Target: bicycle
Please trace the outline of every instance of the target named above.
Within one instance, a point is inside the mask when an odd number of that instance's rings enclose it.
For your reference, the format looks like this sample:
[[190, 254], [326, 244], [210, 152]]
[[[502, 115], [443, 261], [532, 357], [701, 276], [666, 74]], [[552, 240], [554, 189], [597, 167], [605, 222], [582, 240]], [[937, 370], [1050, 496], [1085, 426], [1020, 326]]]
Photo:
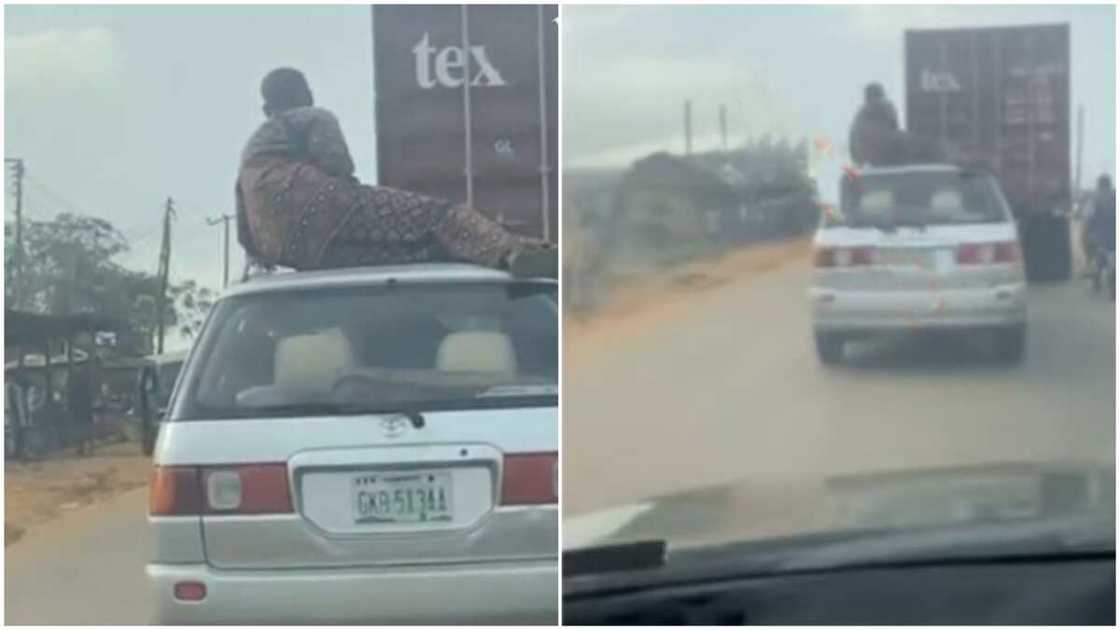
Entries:
[[1103, 288], [1108, 287], [1110, 301], [1115, 301], [1115, 251], [1095, 246], [1091, 267], [1091, 273], [1092, 289], [1094, 293], [1099, 293]]

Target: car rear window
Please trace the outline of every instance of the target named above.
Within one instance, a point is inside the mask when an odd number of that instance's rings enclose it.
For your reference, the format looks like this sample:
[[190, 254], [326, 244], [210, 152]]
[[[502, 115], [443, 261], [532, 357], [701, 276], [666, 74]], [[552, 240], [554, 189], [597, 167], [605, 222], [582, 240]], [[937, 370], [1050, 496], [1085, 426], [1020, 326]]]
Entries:
[[184, 395], [178, 398], [171, 420], [327, 415], [385, 411], [555, 405], [558, 364], [557, 303], [555, 283], [501, 282], [483, 283], [388, 285], [273, 292], [230, 297], [218, 304], [199, 342], [199, 351], [187, 369]]
[[995, 179], [989, 175], [964, 172], [924, 173], [867, 174], [853, 179], [844, 176], [841, 183], [841, 215], [833, 220], [831, 224], [845, 224], [855, 227], [889, 225], [948, 225], [1004, 222], [1009, 220], [1009, 212]]

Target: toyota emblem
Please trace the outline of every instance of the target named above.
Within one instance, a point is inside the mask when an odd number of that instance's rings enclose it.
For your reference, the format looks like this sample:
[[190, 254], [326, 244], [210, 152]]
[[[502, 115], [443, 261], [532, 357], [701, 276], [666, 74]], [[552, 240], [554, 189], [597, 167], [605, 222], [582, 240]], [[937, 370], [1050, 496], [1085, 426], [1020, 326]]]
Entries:
[[410, 423], [409, 419], [401, 414], [381, 418], [380, 423], [384, 435], [388, 438], [396, 438], [403, 434], [406, 428]]

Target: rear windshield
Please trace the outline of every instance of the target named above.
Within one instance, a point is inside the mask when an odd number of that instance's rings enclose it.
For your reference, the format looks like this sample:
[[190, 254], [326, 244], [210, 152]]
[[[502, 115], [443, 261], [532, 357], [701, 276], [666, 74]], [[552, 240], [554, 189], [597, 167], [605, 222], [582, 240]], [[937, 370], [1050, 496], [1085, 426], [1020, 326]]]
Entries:
[[927, 173], [864, 175], [851, 180], [845, 176], [841, 182], [841, 216], [830, 218], [829, 224], [844, 224], [855, 227], [893, 225], [948, 225], [1005, 222], [1010, 218], [1005, 201], [994, 178], [989, 175], [957, 172]]
[[184, 395], [177, 397], [171, 420], [331, 415], [352, 413], [556, 405], [558, 364], [557, 299], [555, 283], [494, 283], [387, 285], [278, 292], [232, 297], [218, 303], [187, 369]]

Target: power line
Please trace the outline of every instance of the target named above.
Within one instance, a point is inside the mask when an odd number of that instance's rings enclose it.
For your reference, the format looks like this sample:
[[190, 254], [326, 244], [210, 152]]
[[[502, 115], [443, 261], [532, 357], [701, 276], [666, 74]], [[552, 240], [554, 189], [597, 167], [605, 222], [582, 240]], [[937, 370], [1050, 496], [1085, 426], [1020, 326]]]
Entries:
[[[27, 175], [26, 180], [42, 194], [72, 213], [90, 216], [109, 216], [105, 213], [91, 212], [51, 188], [42, 182]], [[162, 221], [158, 221], [154, 227], [147, 229], [135, 224], [132, 228], [124, 228], [117, 230], [129, 240], [135, 239], [137, 234], [144, 230], [145, 238], [153, 236], [162, 229]], [[192, 206], [185, 206], [176, 200], [176, 216], [185, 215], [199, 216], [203, 213], [194, 212]]]
[[[43, 182], [31, 177], [23, 175], [26, 181], [37, 194], [42, 196], [42, 200], [48, 201], [47, 205], [56, 211], [63, 210], [72, 214], [98, 217], [106, 214], [91, 212], [66, 196], [56, 191]], [[120, 228], [115, 230], [123, 236], [130, 249], [146, 243], [151, 239], [165, 230], [166, 216], [154, 226], [146, 227], [140, 224], [135, 224], [128, 228]], [[176, 218], [181, 214], [198, 216], [202, 213], [194, 212], [190, 206], [185, 207], [180, 203], [176, 201], [172, 213]], [[208, 232], [204, 230], [200, 230], [178, 240], [177, 245], [193, 242]], [[22, 187], [17, 187], [18, 192]]]
[[131, 247], [141, 244], [160, 233], [162, 226], [157, 226], [150, 230], [142, 236], [130, 239], [126, 235], [126, 239]]
[[211, 234], [210, 230], [198, 230], [200, 231], [193, 232], [189, 235], [185, 237], [177, 239], [176, 245], [182, 245], [186, 243], [191, 243], [197, 240], [202, 236]]
[[183, 214], [195, 216], [202, 216], [204, 213], [194, 211], [197, 209], [192, 205], [184, 205], [180, 202], [176, 201], [177, 210], [177, 214]]
[[[159, 224], [145, 231], [140, 225], [130, 229], [114, 228], [124, 239], [130, 248], [141, 244], [160, 233], [162, 225]], [[73, 211], [82, 209], [71, 206], [63, 207], [58, 198], [50, 195], [40, 188], [35, 196], [43, 195], [38, 201], [49, 199], [49, 203], [30, 204], [40, 207], [46, 207], [55, 211], [56, 217], [60, 210]], [[32, 220], [50, 221], [44, 214], [37, 217], [32, 217]], [[24, 216], [29, 215], [25, 207]]]
[[25, 218], [37, 221], [48, 221], [52, 219], [51, 213], [57, 215], [66, 211], [60, 204], [42, 193], [29, 187], [24, 189], [25, 203], [23, 210]]
[[90, 212], [64, 196], [54, 191], [43, 183], [32, 177], [28, 176], [26, 178], [28, 183], [42, 194], [53, 200], [75, 214], [93, 216], [99, 216], [99, 213]]
[[[54, 206], [56, 210], [60, 207], [74, 214], [99, 217], [108, 215], [105, 213], [92, 212], [88, 209], [82, 207], [65, 196], [52, 189], [41, 181], [31, 177], [26, 177], [28, 183], [38, 192], [54, 202]], [[116, 230], [124, 236], [126, 240], [135, 243], [137, 234], [143, 229], [139, 226]], [[162, 228], [158, 224], [153, 228], [148, 230], [142, 240], [154, 235]]]
[[[126, 239], [131, 240], [130, 244], [133, 245], [141, 243], [160, 233], [163, 228], [162, 221], [139, 237], [130, 237], [125, 233]], [[175, 203], [175, 217], [179, 218], [183, 213], [184, 208], [177, 200]], [[185, 239], [180, 239], [178, 243], [190, 242], [199, 236], [204, 232], [198, 232]], [[189, 211], [185, 214], [191, 214]]]

